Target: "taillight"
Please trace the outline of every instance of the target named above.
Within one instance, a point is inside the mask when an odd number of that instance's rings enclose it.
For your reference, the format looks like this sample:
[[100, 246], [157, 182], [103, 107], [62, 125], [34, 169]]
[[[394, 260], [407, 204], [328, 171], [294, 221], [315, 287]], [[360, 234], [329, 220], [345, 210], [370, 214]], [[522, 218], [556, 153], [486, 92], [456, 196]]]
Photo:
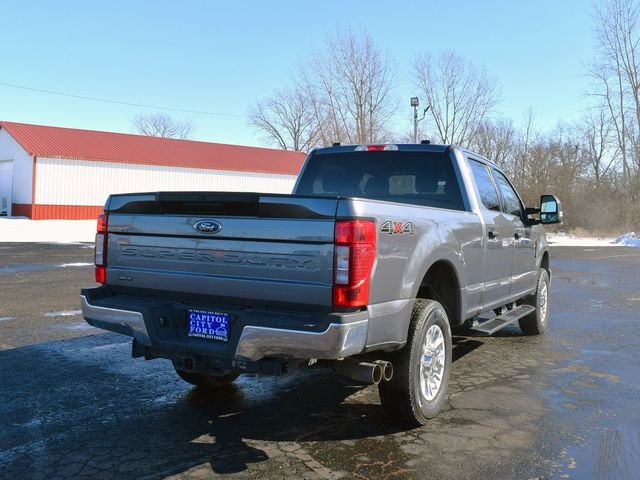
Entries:
[[95, 267], [95, 281], [102, 284], [106, 283], [107, 241], [108, 218], [108, 214], [104, 213], [98, 216], [97, 223], [97, 231], [95, 239], [95, 249], [94, 253]]
[[97, 232], [100, 233], [105, 233], [107, 232], [108, 222], [108, 214], [104, 213], [103, 213], [98, 216], [97, 221]]
[[376, 225], [374, 221], [368, 220], [349, 220], [335, 222], [334, 275], [333, 302], [334, 306], [351, 307], [359, 307], [366, 306], [369, 301], [370, 280], [372, 268], [376, 258]]

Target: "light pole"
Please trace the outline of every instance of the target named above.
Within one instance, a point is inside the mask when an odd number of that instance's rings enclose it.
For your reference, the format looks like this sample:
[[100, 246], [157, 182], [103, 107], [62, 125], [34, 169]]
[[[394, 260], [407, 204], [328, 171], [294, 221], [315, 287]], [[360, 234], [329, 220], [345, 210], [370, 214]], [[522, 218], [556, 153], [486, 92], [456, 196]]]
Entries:
[[419, 105], [419, 101], [418, 97], [411, 97], [410, 104], [414, 109], [414, 130], [413, 139], [414, 143], [417, 143], [417, 137], [418, 123], [424, 119], [429, 108], [429, 105], [424, 109], [422, 118], [418, 119], [418, 113], [417, 113]]

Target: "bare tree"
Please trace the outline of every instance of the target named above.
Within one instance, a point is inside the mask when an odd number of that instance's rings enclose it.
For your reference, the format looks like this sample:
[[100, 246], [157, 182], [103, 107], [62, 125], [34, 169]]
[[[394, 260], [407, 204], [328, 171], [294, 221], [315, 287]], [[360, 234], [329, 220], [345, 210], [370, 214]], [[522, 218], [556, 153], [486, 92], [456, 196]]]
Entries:
[[522, 187], [526, 185], [527, 181], [527, 164], [532, 157], [531, 150], [533, 145], [541, 142], [540, 136], [536, 130], [535, 121], [535, 115], [533, 109], [530, 107], [525, 114], [522, 129], [519, 134], [518, 145], [514, 158], [514, 163], [512, 173], [514, 181], [518, 187]]
[[572, 194], [581, 184], [587, 170], [588, 166], [582, 153], [584, 149], [580, 143], [580, 131], [576, 125], [570, 124], [559, 123], [551, 133], [548, 142], [551, 148], [552, 160], [552, 181], [551, 185], [556, 192], [565, 192], [572, 198]]
[[397, 108], [397, 103], [392, 94], [396, 73], [394, 65], [382, 53], [368, 33], [364, 32], [357, 34], [350, 32], [339, 32], [336, 36], [328, 38], [323, 51], [312, 53], [310, 62], [304, 70], [303, 79], [307, 94], [312, 104], [314, 119], [321, 142], [326, 145], [336, 141], [358, 144], [384, 141], [389, 138], [388, 123]]
[[516, 140], [517, 133], [510, 119], [499, 119], [493, 122], [487, 120], [483, 121], [478, 127], [470, 147], [479, 152], [484, 156], [495, 163], [502, 168], [511, 176], [513, 175], [514, 163], [514, 157], [517, 144]]
[[636, 0], [610, 0], [595, 8], [596, 25], [596, 58], [587, 71], [594, 81], [592, 95], [599, 97], [608, 110], [608, 119], [613, 128], [617, 145], [621, 158], [623, 175], [630, 187], [634, 182], [633, 176], [640, 177], [640, 7]]
[[311, 53], [307, 62], [302, 65], [300, 78], [294, 81], [294, 87], [275, 92], [272, 96], [260, 102], [249, 113], [250, 123], [270, 141], [283, 148], [297, 150], [309, 150], [318, 145], [329, 145], [336, 141], [356, 144], [380, 142], [390, 138], [388, 125], [398, 105], [392, 94], [396, 73], [392, 62], [385, 57], [367, 32], [357, 34], [342, 31], [327, 39], [322, 50]]
[[523, 169], [522, 177], [515, 177], [516, 186], [524, 198], [525, 204], [536, 205], [541, 194], [551, 192], [557, 192], [561, 194], [567, 210], [573, 209], [574, 194], [581, 186], [585, 171], [585, 163], [581, 155], [578, 130], [573, 126], [560, 123], [557, 127], [550, 132], [527, 136], [525, 127], [518, 140], [519, 144], [519, 151], [516, 156]]
[[250, 123], [265, 135], [267, 141], [274, 144], [283, 149], [298, 151], [309, 151], [317, 145], [318, 139], [318, 128], [314, 118], [312, 104], [309, 98], [298, 85], [283, 90], [277, 91], [270, 97], [259, 102], [249, 113]]
[[584, 159], [589, 168], [590, 172], [593, 177], [594, 187], [596, 191], [600, 190], [602, 186], [603, 180], [615, 170], [616, 163], [619, 149], [611, 139], [613, 127], [608, 118], [608, 107], [604, 105], [591, 109], [582, 121], [581, 141]]
[[134, 118], [133, 125], [137, 132], [143, 135], [158, 137], [184, 139], [189, 139], [195, 128], [191, 121], [178, 121], [166, 114], [156, 113], [157, 114], [139, 115]]
[[500, 98], [500, 90], [495, 80], [490, 77], [484, 68], [477, 67], [469, 61], [463, 59], [453, 52], [447, 52], [434, 59], [429, 55], [423, 55], [416, 60], [414, 67], [416, 84], [421, 90], [430, 108], [429, 119], [441, 142], [465, 145], [473, 143], [477, 131], [498, 103]]

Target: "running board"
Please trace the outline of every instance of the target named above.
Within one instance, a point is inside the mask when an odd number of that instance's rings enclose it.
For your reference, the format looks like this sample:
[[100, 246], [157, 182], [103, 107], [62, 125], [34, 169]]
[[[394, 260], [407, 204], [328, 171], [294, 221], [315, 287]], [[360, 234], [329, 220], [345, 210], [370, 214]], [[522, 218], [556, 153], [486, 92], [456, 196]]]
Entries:
[[514, 309], [508, 310], [504, 313], [492, 319], [481, 319], [474, 320], [471, 330], [488, 335], [490, 335], [509, 325], [513, 324], [523, 317], [535, 311], [535, 307], [528, 305], [520, 305]]

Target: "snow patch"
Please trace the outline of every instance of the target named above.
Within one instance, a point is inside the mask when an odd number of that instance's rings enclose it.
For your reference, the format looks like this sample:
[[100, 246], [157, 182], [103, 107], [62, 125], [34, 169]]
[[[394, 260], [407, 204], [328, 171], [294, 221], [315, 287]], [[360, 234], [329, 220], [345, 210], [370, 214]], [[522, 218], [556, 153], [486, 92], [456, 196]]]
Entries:
[[[547, 234], [547, 240], [551, 246], [569, 246], [592, 247], [615, 246], [621, 246], [640, 247], [640, 238], [633, 232], [629, 232], [616, 238], [588, 237], [579, 237], [574, 235], [563, 233], [551, 234]], [[587, 249], [584, 251], [591, 251]]]
[[65, 317], [78, 315], [82, 313], [81, 310], [68, 310], [66, 311], [58, 311], [48, 312], [44, 314], [47, 317]]
[[12, 317], [0, 317], [0, 321], [6, 321], [11, 320], [14, 318]]
[[96, 225], [96, 220], [33, 220], [21, 217], [10, 217], [6, 218], [0, 218], [0, 242], [31, 242], [71, 244], [83, 242], [93, 242], [95, 237]]
[[547, 240], [551, 246], [573, 246], [590, 247], [613, 246], [614, 238], [581, 237], [564, 233], [558, 233], [556, 234], [547, 234]]
[[625, 246], [640, 247], [640, 237], [636, 236], [635, 232], [630, 232], [622, 235], [615, 240], [615, 244]]
[[73, 263], [66, 263], [58, 265], [56, 266], [61, 268], [76, 267], [84, 267], [91, 266], [95, 265], [93, 263], [83, 262], [77, 262]]

